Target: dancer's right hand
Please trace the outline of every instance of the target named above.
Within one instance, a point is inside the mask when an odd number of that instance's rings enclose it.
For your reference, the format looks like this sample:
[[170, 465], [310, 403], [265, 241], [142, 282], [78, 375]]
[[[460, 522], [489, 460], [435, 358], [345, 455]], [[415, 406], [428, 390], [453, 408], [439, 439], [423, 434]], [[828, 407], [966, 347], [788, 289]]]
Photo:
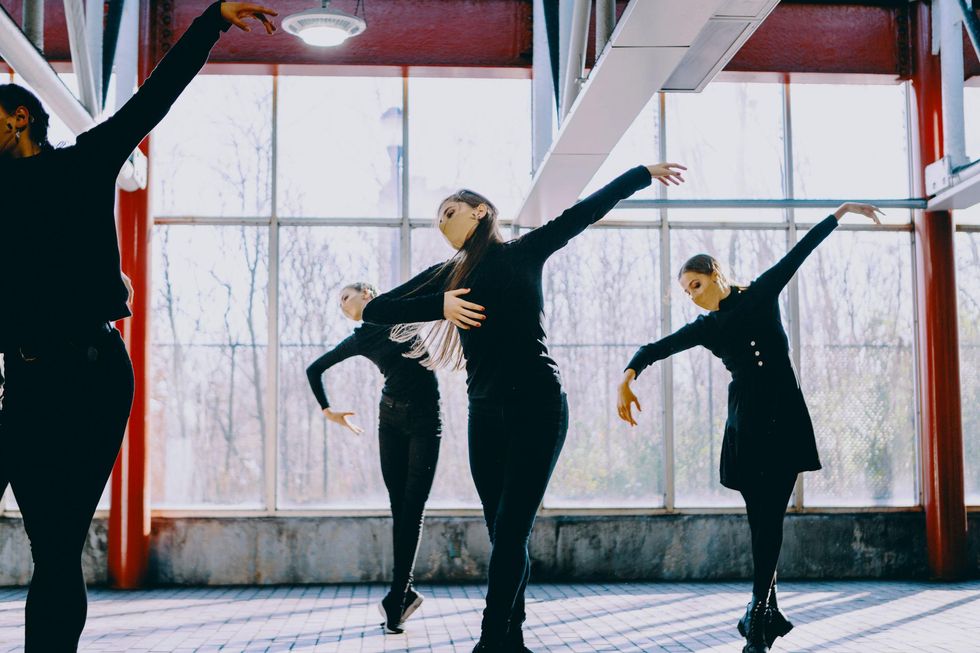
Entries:
[[350, 421], [350, 417], [356, 414], [353, 412], [336, 412], [332, 411], [328, 408], [323, 409], [323, 413], [329, 421], [333, 422], [348, 429], [357, 435], [363, 434], [363, 429]]
[[638, 411], [643, 411], [637, 398], [630, 388], [630, 384], [635, 377], [635, 372], [630, 369], [619, 386], [618, 395], [618, 403], [617, 405], [619, 417], [628, 423], [632, 426], [638, 425], [632, 414], [632, 404], [636, 404]]
[[669, 186], [670, 184], [679, 185], [685, 181], [681, 171], [686, 171], [687, 169], [684, 165], [676, 163], [658, 163], [660, 164], [648, 165], [646, 167], [652, 178], [659, 181], [665, 186]]
[[471, 292], [468, 288], [447, 291], [444, 295], [444, 304], [443, 313], [446, 320], [463, 329], [468, 329], [481, 326], [481, 321], [485, 319], [483, 306], [464, 300], [460, 296]]
[[261, 22], [266, 30], [267, 34], [272, 34], [276, 31], [276, 27], [272, 23], [265, 15], [276, 16], [279, 14], [274, 10], [257, 4], [248, 3], [230, 2], [223, 2], [220, 9], [222, 17], [227, 21], [242, 30], [248, 32], [252, 30], [244, 21], [248, 18], [252, 17]]

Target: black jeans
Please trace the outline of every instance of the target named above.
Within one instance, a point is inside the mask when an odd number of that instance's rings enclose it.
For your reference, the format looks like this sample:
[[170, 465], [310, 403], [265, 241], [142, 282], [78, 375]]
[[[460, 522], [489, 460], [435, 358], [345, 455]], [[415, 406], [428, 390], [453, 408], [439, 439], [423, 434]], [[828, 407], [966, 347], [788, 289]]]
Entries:
[[113, 329], [78, 345], [65, 343], [29, 353], [5, 352], [6, 380], [0, 426], [3, 478], [9, 480], [21, 511], [35, 566], [26, 603], [26, 652], [51, 653], [75, 651], [87, 617], [87, 596], [80, 559], [91, 521], [118, 454], [130, 412], [134, 389], [133, 368], [119, 333]]
[[776, 570], [783, 539], [783, 523], [788, 503], [794, 489], [797, 477], [797, 472], [774, 471], [760, 474], [747, 480], [741, 491], [746, 507], [751, 534], [754, 571], [753, 593], [758, 600], [768, 595]]
[[382, 474], [389, 495], [393, 521], [393, 547], [394, 555], [391, 591], [394, 596], [403, 598], [411, 582], [423, 526], [425, 505], [432, 487], [441, 441], [441, 427], [438, 398], [419, 400], [398, 400], [383, 393], [379, 413], [379, 444]]
[[481, 400], [471, 398], [469, 404], [469, 451], [471, 472], [482, 504], [492, 546], [489, 567], [487, 596], [482, 629], [493, 637], [500, 637], [510, 628], [518, 629], [526, 617], [524, 594], [530, 575], [530, 563], [527, 546], [536, 515], [565, 440], [568, 426], [568, 406], [565, 394], [558, 389], [533, 393], [511, 393], [502, 400]]

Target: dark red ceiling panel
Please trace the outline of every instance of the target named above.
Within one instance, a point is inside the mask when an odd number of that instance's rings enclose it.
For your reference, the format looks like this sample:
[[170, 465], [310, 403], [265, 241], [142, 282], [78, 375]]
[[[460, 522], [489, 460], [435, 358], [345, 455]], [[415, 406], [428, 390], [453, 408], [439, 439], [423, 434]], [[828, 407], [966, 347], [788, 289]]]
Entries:
[[[369, 30], [339, 48], [323, 49], [309, 47], [296, 38], [281, 31], [272, 37], [230, 30], [216, 45], [210, 61], [219, 64], [259, 64], [259, 70], [273, 65], [296, 66], [320, 65], [349, 66], [479, 67], [524, 70], [530, 67], [532, 39], [532, 0], [364, 0]], [[894, 0], [854, 2], [784, 0], [727, 66], [726, 71], [760, 73], [820, 73], [888, 75], [906, 78], [909, 74], [907, 2]], [[158, 58], [208, 4], [205, 0], [152, 0], [154, 58]], [[45, 53], [52, 61], [67, 61], [70, 57], [64, 17], [63, 0], [46, 0]], [[315, 6], [315, 0], [276, 0], [272, 3], [283, 16]], [[968, 77], [980, 75], [980, 63], [964, 35]], [[23, 0], [0, 0], [0, 4], [20, 23]], [[333, 6], [352, 12], [356, 0], [333, 0]], [[593, 60], [594, 40], [590, 34], [588, 62]], [[617, 0], [619, 13], [627, 5], [626, 0]]]

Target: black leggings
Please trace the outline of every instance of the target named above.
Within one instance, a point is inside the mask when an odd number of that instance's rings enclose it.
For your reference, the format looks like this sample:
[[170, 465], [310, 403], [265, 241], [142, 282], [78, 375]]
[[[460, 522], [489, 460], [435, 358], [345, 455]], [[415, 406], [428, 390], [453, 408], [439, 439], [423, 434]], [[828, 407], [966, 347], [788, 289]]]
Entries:
[[768, 472], [755, 477], [740, 490], [745, 502], [751, 534], [754, 570], [753, 593], [758, 600], [767, 596], [775, 575], [783, 538], [783, 521], [797, 478], [797, 473], [777, 472]]
[[75, 651], [86, 620], [87, 598], [80, 557], [94, 513], [118, 454], [130, 412], [134, 388], [133, 370], [120, 335], [114, 330], [93, 340], [92, 347], [66, 346], [28, 362], [19, 353], [9, 352], [5, 355], [6, 379], [0, 434], [3, 475], [10, 483], [23, 517], [35, 566], [26, 603], [26, 651], [39, 653]]
[[400, 401], [383, 394], [380, 406], [379, 429], [379, 444], [382, 473], [389, 496], [393, 521], [393, 542], [394, 560], [391, 593], [402, 599], [411, 582], [423, 525], [425, 505], [432, 485], [441, 443], [441, 428], [438, 399]]
[[565, 393], [558, 391], [533, 395], [514, 393], [502, 401], [469, 399], [469, 451], [471, 472], [482, 504], [492, 546], [489, 565], [487, 597], [482, 629], [493, 637], [502, 637], [510, 628], [519, 628], [526, 616], [524, 594], [530, 575], [530, 563], [527, 546], [537, 510], [542, 500], [564, 442], [568, 426], [568, 408]]

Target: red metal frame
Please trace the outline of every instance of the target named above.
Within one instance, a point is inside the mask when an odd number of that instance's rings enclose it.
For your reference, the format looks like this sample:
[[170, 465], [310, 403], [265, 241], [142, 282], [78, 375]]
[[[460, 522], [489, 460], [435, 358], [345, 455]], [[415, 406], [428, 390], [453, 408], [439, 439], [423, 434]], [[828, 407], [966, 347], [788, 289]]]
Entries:
[[[920, 429], [921, 435], [923, 500], [926, 517], [928, 559], [931, 575], [937, 579], [952, 580], [964, 576], [967, 560], [967, 529], [964, 486], [964, 457], [963, 449], [953, 222], [950, 211], [916, 211], [914, 222], [916, 253], [916, 280], [918, 292], [918, 346]], [[913, 155], [916, 168], [914, 195], [925, 196], [925, 166], [943, 156], [942, 88], [939, 60], [931, 54], [931, 15], [930, 6], [919, 3], [910, 17], [913, 46], [913, 70], [911, 89], [915, 99]]]
[[[109, 576], [112, 587], [123, 589], [139, 588], [144, 583], [148, 569], [150, 526], [148, 449], [147, 445], [149, 393], [148, 335], [151, 294], [150, 217], [148, 188], [138, 192], [118, 192], [118, 223], [122, 268], [133, 282], [132, 317], [119, 323], [133, 363], [135, 378], [135, 393], [128, 430], [112, 473], [108, 552]], [[149, 9], [142, 3], [140, 21], [139, 56], [140, 82], [147, 77], [150, 69]], [[149, 143], [147, 138], [139, 147], [148, 155]]]

